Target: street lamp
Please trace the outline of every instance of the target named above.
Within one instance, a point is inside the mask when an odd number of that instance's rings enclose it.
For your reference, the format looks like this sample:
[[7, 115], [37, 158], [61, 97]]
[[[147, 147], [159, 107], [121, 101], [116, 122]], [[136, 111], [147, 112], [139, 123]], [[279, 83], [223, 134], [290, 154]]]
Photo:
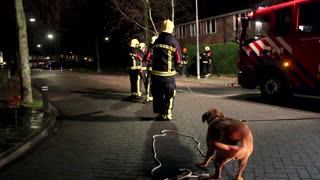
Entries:
[[53, 39], [54, 38], [53, 34], [49, 33], [47, 36], [49, 39]]
[[198, 14], [198, 0], [195, 0], [196, 8], [196, 35], [197, 51], [196, 55], [197, 61], [197, 79], [200, 79], [200, 64], [199, 60], [200, 62], [199, 57], [199, 29]]
[[29, 21], [33, 23], [34, 22], [37, 20], [34, 18], [29, 18]]
[[47, 38], [51, 40], [56, 39], [56, 49], [55, 47], [56, 53], [56, 60], [58, 64], [59, 62], [59, 67], [62, 71], [61, 61], [60, 63], [59, 48], [59, 38], [56, 37], [55, 39], [55, 37], [52, 33], [48, 33], [50, 34], [47, 34]]

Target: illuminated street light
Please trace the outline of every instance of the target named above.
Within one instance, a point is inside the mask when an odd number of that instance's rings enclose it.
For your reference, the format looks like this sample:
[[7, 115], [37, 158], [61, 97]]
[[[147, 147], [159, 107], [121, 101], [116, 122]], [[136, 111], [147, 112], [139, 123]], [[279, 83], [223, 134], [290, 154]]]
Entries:
[[109, 41], [111, 39], [109, 37], [105, 37], [105, 41]]
[[53, 39], [54, 38], [53, 34], [49, 34], [46, 36], [50, 39]]
[[37, 44], [37, 47], [40, 48], [41, 48], [41, 44]]
[[37, 20], [34, 18], [30, 18], [29, 21], [33, 23], [34, 22]]
[[60, 59], [61, 61], [59, 53], [59, 45], [60, 47], [59, 43], [59, 39], [58, 37], [54, 38], [56, 37], [51, 33], [47, 34], [48, 39], [52, 40], [55, 39], [56, 43], [56, 49], [55, 47], [56, 53], [56, 60], [58, 64], [59, 62], [59, 66], [62, 72], [62, 65]]

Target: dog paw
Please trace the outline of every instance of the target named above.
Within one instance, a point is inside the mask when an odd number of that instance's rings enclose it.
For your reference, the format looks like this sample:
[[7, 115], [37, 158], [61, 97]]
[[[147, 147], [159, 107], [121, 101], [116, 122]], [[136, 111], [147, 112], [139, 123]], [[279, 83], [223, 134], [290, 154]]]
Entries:
[[201, 168], [203, 168], [207, 167], [207, 164], [204, 162], [200, 162], [202, 163], [198, 163], [197, 166]]

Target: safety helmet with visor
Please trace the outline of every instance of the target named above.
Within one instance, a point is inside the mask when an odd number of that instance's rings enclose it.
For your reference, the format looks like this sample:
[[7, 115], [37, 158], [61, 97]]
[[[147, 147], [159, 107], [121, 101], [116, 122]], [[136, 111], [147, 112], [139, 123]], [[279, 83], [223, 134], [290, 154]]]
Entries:
[[168, 20], [164, 20], [162, 24], [162, 29], [161, 27], [162, 32], [173, 33], [174, 28], [174, 24], [171, 20], [167, 19]]
[[130, 43], [130, 46], [133, 47], [138, 47], [139, 45], [139, 41], [136, 39], [132, 39]]

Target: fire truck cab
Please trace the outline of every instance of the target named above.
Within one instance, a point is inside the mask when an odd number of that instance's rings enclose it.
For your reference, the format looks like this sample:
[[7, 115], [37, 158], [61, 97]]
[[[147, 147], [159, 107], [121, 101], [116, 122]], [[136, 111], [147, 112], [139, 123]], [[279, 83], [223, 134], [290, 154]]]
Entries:
[[238, 68], [238, 84], [245, 88], [254, 88], [259, 87], [262, 96], [273, 97], [287, 97], [293, 95], [294, 93], [314, 95], [320, 95], [320, 0], [296, 0], [287, 2], [264, 8], [258, 8], [241, 20], [242, 31], [241, 31], [239, 55]]

